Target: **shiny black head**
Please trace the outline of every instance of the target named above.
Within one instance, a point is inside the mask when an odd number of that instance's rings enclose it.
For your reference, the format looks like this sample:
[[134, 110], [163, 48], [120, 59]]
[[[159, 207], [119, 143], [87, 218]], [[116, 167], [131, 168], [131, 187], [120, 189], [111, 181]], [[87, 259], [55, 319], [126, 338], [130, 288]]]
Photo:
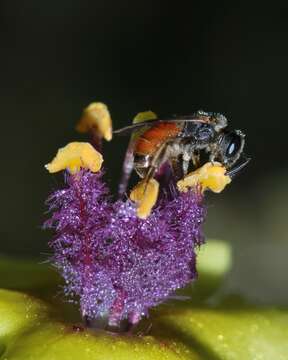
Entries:
[[232, 131], [226, 131], [219, 135], [218, 142], [218, 151], [217, 158], [226, 168], [230, 168], [240, 157], [242, 153], [244, 147], [245, 141], [245, 135], [239, 130]]

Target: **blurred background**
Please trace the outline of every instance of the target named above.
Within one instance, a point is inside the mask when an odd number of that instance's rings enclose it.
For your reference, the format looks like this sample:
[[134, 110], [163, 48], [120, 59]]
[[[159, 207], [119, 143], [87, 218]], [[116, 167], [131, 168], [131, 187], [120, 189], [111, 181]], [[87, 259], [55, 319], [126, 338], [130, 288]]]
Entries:
[[[47, 2], [32, 0], [18, 1], [0, 0], [1, 135], [2, 158], [1, 185], [1, 253], [17, 255], [48, 257], [47, 242], [51, 234], [40, 229], [45, 216], [44, 201], [48, 194], [63, 182], [61, 177], [48, 175], [43, 165], [51, 160], [58, 148], [73, 140], [85, 138], [76, 133], [74, 129], [84, 107], [95, 100], [107, 103], [113, 116], [115, 128], [128, 124], [137, 112], [151, 109], [159, 115], [188, 114], [199, 109], [224, 113], [233, 128], [241, 128], [247, 135], [246, 153], [253, 158], [247, 169], [220, 195], [209, 195], [207, 201], [209, 209], [205, 230], [208, 237], [228, 240], [233, 246], [234, 266], [222, 291], [229, 293], [240, 293], [254, 302], [288, 304], [287, 271], [288, 236], [287, 229], [288, 190], [287, 143], [288, 119], [287, 113], [288, 13], [287, 2], [260, 7], [250, 2], [248, 7], [231, 2], [226, 4], [190, 1], [186, 3], [157, 1], [51, 0]], [[127, 139], [121, 138], [107, 145], [105, 157], [111, 186], [115, 189], [119, 176]]]

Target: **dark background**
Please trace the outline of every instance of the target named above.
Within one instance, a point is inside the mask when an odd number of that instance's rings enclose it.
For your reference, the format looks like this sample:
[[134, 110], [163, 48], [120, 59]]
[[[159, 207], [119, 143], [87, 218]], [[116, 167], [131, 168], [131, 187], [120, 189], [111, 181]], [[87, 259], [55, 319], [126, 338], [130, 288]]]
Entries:
[[[256, 301], [287, 303], [287, 220], [287, 135], [288, 127], [287, 104], [287, 66], [288, 62], [287, 31], [288, 5], [274, 2], [268, 7], [251, 2], [246, 6], [231, 2], [227, 5], [216, 2], [174, 2], [172, 6], [166, 1], [145, 1], [29, 0], [22, 1], [2, 0], [0, 4], [1, 134], [2, 159], [1, 180], [1, 252], [7, 253], [46, 256], [49, 235], [41, 230], [45, 210], [44, 201], [48, 194], [61, 183], [60, 177], [48, 175], [43, 166], [52, 159], [57, 149], [70, 141], [83, 138], [73, 130], [83, 108], [95, 100], [106, 102], [111, 110], [115, 128], [128, 124], [137, 112], [151, 109], [159, 115], [190, 113], [198, 109], [223, 113], [228, 117], [232, 127], [242, 129], [247, 135], [247, 152], [253, 159], [248, 168], [220, 195], [208, 196], [209, 214], [206, 227], [207, 236], [225, 239], [231, 242], [234, 250], [235, 262], [224, 291], [239, 292]], [[126, 140], [121, 138], [106, 146], [105, 160], [113, 187], [118, 180]]]

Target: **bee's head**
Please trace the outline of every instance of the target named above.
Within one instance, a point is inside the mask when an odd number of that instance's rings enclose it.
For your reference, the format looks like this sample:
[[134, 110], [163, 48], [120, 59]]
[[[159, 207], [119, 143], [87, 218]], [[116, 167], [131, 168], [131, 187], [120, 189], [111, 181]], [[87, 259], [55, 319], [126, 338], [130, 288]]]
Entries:
[[217, 158], [227, 169], [234, 165], [236, 161], [240, 158], [244, 147], [245, 141], [245, 135], [239, 130], [234, 130], [232, 131], [226, 131], [221, 134], [218, 139], [218, 153]]

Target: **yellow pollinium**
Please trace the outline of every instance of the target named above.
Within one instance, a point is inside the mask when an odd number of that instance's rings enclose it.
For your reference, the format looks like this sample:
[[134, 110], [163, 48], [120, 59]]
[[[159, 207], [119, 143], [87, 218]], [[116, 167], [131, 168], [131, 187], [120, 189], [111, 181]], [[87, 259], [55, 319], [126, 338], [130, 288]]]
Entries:
[[146, 219], [150, 215], [151, 211], [157, 200], [159, 191], [159, 183], [155, 179], [151, 179], [148, 183], [143, 180], [138, 183], [132, 190], [130, 194], [130, 199], [137, 204], [137, 216], [142, 219]]
[[[157, 119], [157, 115], [154, 112], [150, 111], [144, 111], [146, 112], [141, 112], [136, 115], [133, 120], [133, 124], [135, 124], [151, 120], [153, 120]], [[133, 140], [135, 139], [145, 131], [145, 127], [144, 127], [132, 132], [134, 133], [130, 136]]]
[[80, 142], [71, 142], [64, 147], [59, 149], [55, 157], [49, 164], [45, 165], [46, 169], [51, 173], [54, 173], [63, 170], [67, 169], [70, 173], [74, 174], [80, 170], [81, 168], [88, 169], [93, 172], [98, 172], [102, 166], [103, 158], [101, 154], [93, 148], [93, 147], [90, 143]]
[[188, 174], [181, 180], [177, 182], [177, 186], [180, 192], [184, 192], [188, 191], [188, 189], [195, 186], [200, 185], [203, 191], [209, 189], [214, 192], [218, 193], [222, 192], [226, 185], [230, 183], [231, 179], [226, 173], [226, 169], [222, 164], [218, 163], [214, 163], [208, 162], [198, 169]]
[[107, 107], [104, 103], [98, 102], [94, 102], [84, 109], [82, 116], [79, 122], [76, 127], [77, 131], [84, 133], [94, 129], [102, 139], [102, 137], [109, 142], [112, 138], [112, 122], [111, 117], [109, 111]]
[[157, 119], [157, 115], [153, 112], [149, 110], [150, 111], [147, 111], [141, 112], [136, 115], [133, 120], [133, 123], [139, 123], [144, 121], [153, 120]]

